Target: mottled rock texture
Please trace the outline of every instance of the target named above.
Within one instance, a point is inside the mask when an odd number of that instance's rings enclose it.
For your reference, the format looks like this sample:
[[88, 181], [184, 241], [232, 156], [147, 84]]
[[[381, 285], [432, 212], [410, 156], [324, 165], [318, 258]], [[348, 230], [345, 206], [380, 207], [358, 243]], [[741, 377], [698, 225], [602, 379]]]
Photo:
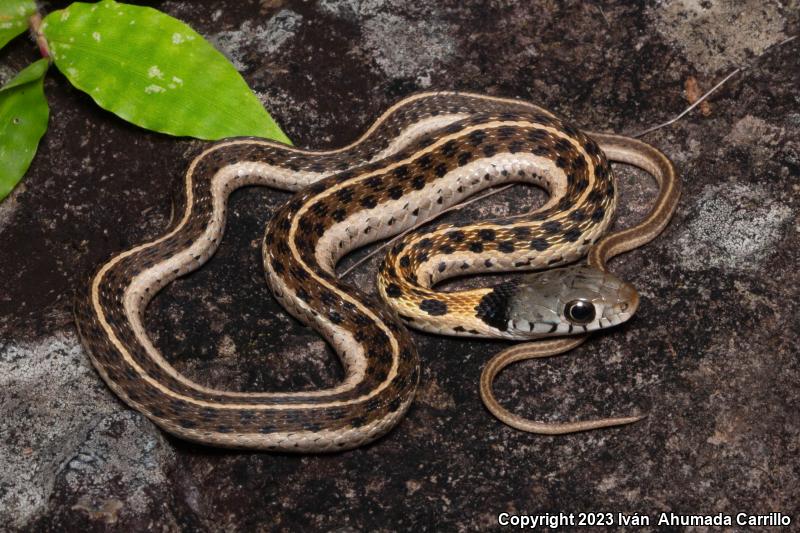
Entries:
[[[632, 133], [672, 117], [687, 105], [681, 88], [690, 75], [707, 89], [736, 66], [751, 65], [713, 96], [708, 118], [695, 113], [645, 138], [673, 157], [685, 184], [683, 200], [670, 228], [653, 244], [614, 261], [612, 269], [638, 286], [644, 299], [636, 318], [566, 356], [513, 366], [498, 379], [498, 396], [516, 412], [550, 421], [643, 411], [649, 417], [629, 427], [554, 438], [523, 434], [498, 423], [483, 408], [476, 390], [481, 366], [502, 344], [416, 335], [423, 365], [420, 392], [407, 417], [395, 430], [372, 446], [339, 455], [298, 456], [220, 451], [173, 440], [115, 399], [96, 375], [77, 340], [71, 316], [72, 291], [92, 267], [109, 254], [160, 234], [171, 216], [172, 192], [191, 158], [207, 144], [145, 132], [101, 110], [54, 71], [44, 84], [52, 109], [51, 124], [26, 179], [0, 207], [0, 529], [29, 531], [160, 530], [472, 530], [492, 527], [499, 512], [604, 511], [725, 513], [782, 511], [800, 522], [800, 373], [798, 271], [800, 256], [800, 40], [772, 49], [755, 63], [752, 57], [800, 30], [797, 3], [722, 0], [659, 2], [444, 1], [384, 0], [206, 0], [148, 2], [194, 26], [228, 55], [292, 139], [301, 146], [337, 147], [355, 138], [392, 101], [419, 89], [459, 89], [530, 99], [589, 129]], [[300, 390], [332, 385], [342, 376], [338, 362], [319, 337], [287, 316], [272, 299], [264, 283], [259, 247], [265, 221], [289, 195], [256, 187], [233, 194], [227, 233], [218, 254], [203, 269], [169, 286], [151, 304], [147, 324], [158, 345], [177, 369], [205, 384], [238, 390]], [[642, 174], [618, 167], [623, 189], [622, 226], [644, 214], [655, 187]], [[542, 196], [526, 191], [503, 194], [451, 216], [452, 220], [522, 210]], [[0, 53], [0, 82], [36, 58], [34, 46], [22, 38]], [[352, 273], [352, 282], [371, 286], [376, 260]]]

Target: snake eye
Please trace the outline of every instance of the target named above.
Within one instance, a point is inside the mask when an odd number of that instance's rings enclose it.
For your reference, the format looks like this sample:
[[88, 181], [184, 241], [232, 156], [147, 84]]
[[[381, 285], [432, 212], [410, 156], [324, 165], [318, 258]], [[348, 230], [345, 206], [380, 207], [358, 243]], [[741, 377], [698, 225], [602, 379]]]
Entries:
[[569, 302], [565, 305], [564, 316], [571, 322], [575, 324], [581, 325], [590, 323], [595, 319], [596, 313], [594, 305], [590, 302], [583, 300], [574, 300]]

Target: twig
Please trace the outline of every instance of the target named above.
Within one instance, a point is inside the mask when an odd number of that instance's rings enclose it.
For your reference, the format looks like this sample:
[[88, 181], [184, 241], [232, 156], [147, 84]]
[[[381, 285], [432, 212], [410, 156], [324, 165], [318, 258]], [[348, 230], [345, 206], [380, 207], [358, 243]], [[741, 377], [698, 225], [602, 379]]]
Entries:
[[499, 188], [494, 189], [463, 202], [452, 206], [433, 215], [409, 228], [370, 252], [349, 267], [341, 273], [340, 278], [343, 278], [356, 268], [367, 261], [375, 255], [405, 236], [420, 227], [448, 212], [459, 210], [475, 202], [486, 198], [508, 189], [515, 184], [509, 184]]
[[[647, 129], [638, 133], [631, 136], [637, 138], [654, 131], [670, 125], [678, 121], [708, 98], [714, 92], [735, 75], [752, 66], [752, 64], [742, 67], [738, 67], [730, 73], [713, 87], [677, 116], [665, 122]], [[770, 50], [781, 46], [796, 39], [799, 36], [795, 35], [787, 38], [779, 42], [768, 47], [754, 59], [754, 61], [759, 59], [765, 55]]]

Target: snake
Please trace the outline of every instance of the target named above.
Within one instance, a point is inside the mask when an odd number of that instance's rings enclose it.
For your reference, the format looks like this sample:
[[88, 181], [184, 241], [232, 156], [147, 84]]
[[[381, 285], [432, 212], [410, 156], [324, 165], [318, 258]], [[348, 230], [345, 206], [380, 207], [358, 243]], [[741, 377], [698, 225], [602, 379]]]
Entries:
[[[356, 141], [335, 150], [306, 150], [259, 138], [228, 138], [205, 149], [190, 163], [183, 180], [175, 218], [161, 236], [110, 256], [76, 291], [74, 311], [78, 334], [98, 374], [121, 400], [170, 434], [207, 445], [284, 452], [333, 452], [371, 443], [397, 425], [411, 405], [420, 377], [420, 357], [404, 321], [416, 328], [445, 333], [523, 340], [603, 329], [627, 320], [639, 302], [634, 288], [594, 265], [567, 265], [606, 242], [610, 255], [647, 236], [641, 229], [618, 241], [600, 240], [612, 221], [617, 201], [616, 181], [603, 149], [606, 142], [630, 148], [623, 137], [600, 137], [600, 143], [541, 107], [519, 100], [460, 92], [428, 92], [409, 96], [390, 107]], [[199, 268], [215, 253], [224, 233], [228, 195], [249, 184], [297, 192], [268, 222], [262, 248], [266, 279], [274, 296], [289, 313], [319, 333], [340, 357], [345, 378], [334, 387], [310, 391], [256, 392], [225, 391], [204, 386], [179, 373], [156, 347], [143, 325], [147, 305], [166, 284]], [[444, 226], [406, 248], [404, 240], [392, 247], [381, 269], [377, 291], [391, 303], [384, 304], [336, 276], [336, 263], [352, 250], [399, 234], [485, 188], [508, 182], [529, 182], [547, 189], [551, 200], [531, 214], [462, 227]], [[532, 270], [545, 266], [550, 269], [487, 289], [448, 293], [434, 290], [433, 285], [449, 276], [513, 270]], [[537, 276], [554, 276], [572, 293], [569, 309], [538, 323]]]

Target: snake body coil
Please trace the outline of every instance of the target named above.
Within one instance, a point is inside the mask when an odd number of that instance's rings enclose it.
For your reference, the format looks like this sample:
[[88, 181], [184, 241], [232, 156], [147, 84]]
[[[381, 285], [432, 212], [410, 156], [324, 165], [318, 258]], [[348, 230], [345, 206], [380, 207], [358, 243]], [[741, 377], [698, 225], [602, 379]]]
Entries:
[[[530, 181], [548, 189], [552, 197], [546, 206], [525, 218], [508, 219], [466, 228], [441, 227], [431, 236], [393, 249], [381, 272], [380, 291], [414, 327], [453, 334], [529, 338], [573, 332], [572, 324], [563, 316], [535, 322], [544, 312], [519, 295], [526, 290], [518, 284], [448, 295], [430, 289], [441, 278], [460, 273], [553, 267], [576, 260], [598, 241], [611, 221], [616, 203], [614, 179], [603, 152], [594, 141], [537, 106], [518, 101], [459, 93], [429, 93], [412, 96], [391, 107], [357, 142], [332, 152], [305, 151], [258, 139], [234, 139], [212, 146], [193, 161], [185, 177], [182, 217], [161, 237], [117, 255], [101, 266], [75, 301], [79, 333], [99, 373], [117, 395], [167, 431], [184, 438], [214, 445], [288, 451], [329, 451], [356, 447], [382, 435], [400, 420], [412, 400], [419, 374], [419, 360], [409, 336], [395, 314], [335, 277], [336, 261], [353, 249], [400, 232], [488, 186], [509, 181]], [[272, 218], [264, 238], [264, 263], [270, 288], [288, 311], [324, 336], [343, 361], [346, 379], [333, 389], [292, 393], [232, 392], [206, 388], [179, 374], [157, 351], [142, 325], [147, 302], [167, 283], [198, 268], [216, 251], [224, 229], [227, 196], [236, 188], [253, 184], [301, 191]], [[609, 274], [593, 280], [591, 272], [565, 275], [574, 290], [582, 283], [597, 293], [603, 304], [588, 321], [580, 320], [576, 332], [606, 327], [627, 319], [636, 307], [635, 291]], [[588, 312], [577, 307], [567, 313], [569, 319]]]

